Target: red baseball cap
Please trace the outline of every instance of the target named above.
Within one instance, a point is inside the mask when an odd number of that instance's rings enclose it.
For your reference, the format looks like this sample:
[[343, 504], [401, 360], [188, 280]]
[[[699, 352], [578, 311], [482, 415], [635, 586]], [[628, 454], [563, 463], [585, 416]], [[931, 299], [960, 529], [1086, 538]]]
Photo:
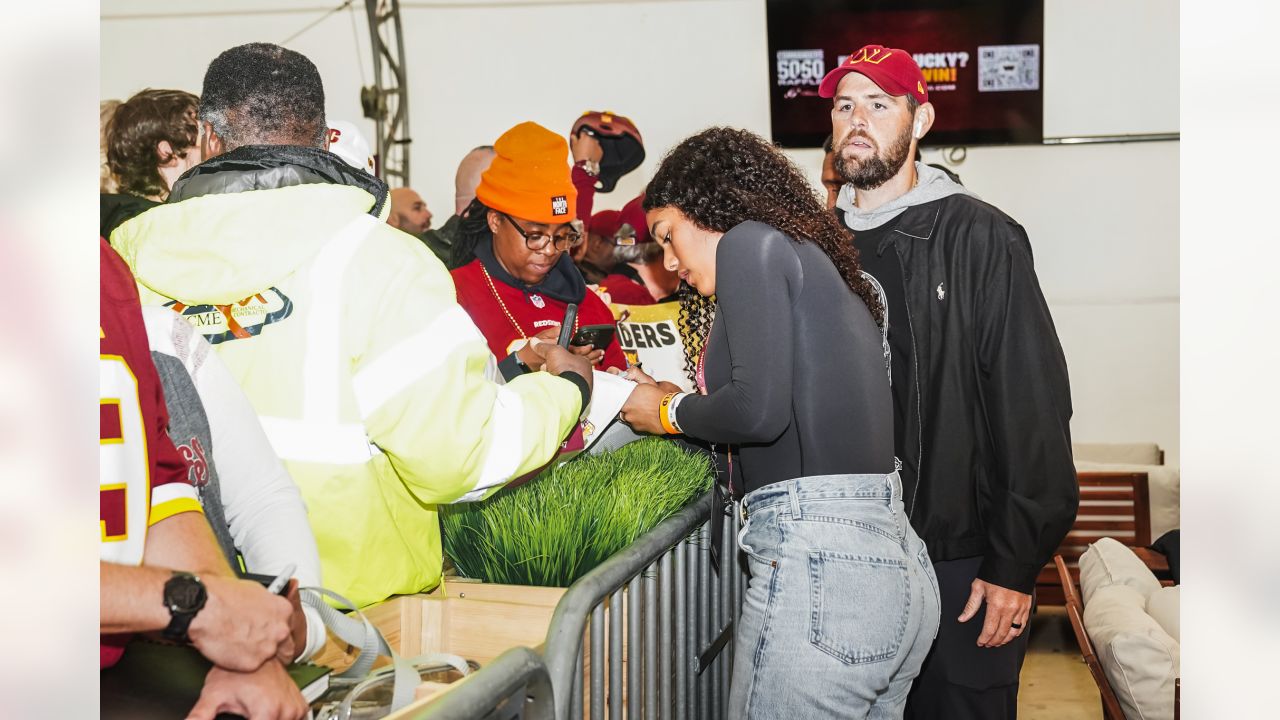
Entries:
[[819, 95], [824, 98], [834, 98], [840, 80], [850, 72], [857, 72], [866, 76], [887, 93], [894, 96], [911, 95], [921, 104], [928, 103], [927, 85], [922, 72], [910, 54], [905, 50], [877, 45], [867, 45], [849, 55], [844, 63], [826, 74], [819, 87]]
[[[619, 236], [615, 236], [615, 245], [626, 246], [644, 244], [652, 241], [646, 221], [646, 214], [643, 208], [644, 194], [642, 193], [630, 201], [621, 209], [619, 219], [621, 223], [619, 230]], [[631, 233], [621, 232], [628, 226], [632, 229]]]
[[587, 229], [589, 233], [599, 235], [611, 241], [621, 226], [620, 212], [617, 210], [602, 210], [591, 216], [590, 220], [587, 224]]

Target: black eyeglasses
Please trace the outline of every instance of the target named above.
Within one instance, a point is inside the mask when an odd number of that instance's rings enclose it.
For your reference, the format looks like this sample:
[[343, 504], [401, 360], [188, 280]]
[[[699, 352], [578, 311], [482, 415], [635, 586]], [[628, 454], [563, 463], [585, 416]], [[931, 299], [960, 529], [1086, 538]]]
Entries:
[[542, 231], [527, 231], [509, 215], [500, 212], [499, 214], [511, 224], [523, 238], [528, 249], [532, 251], [541, 251], [550, 243], [554, 242], [554, 249], [562, 252], [578, 246], [582, 240], [581, 234], [571, 228], [554, 236]]

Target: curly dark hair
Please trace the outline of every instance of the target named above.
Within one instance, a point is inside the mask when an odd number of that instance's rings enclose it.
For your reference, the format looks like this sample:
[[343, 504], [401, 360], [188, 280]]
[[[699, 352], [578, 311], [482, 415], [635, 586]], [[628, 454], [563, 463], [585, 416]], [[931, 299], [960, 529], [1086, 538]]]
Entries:
[[[812, 242], [827, 254], [850, 289], [861, 298], [878, 325], [883, 322], [883, 309], [873, 285], [862, 274], [858, 253], [849, 234], [833, 213], [829, 212], [801, 171], [782, 153], [759, 136], [749, 131], [716, 126], [685, 139], [665, 156], [645, 191], [644, 210], [673, 206], [703, 230], [726, 232], [744, 221], [753, 220], [773, 226], [798, 242]], [[680, 325], [685, 337], [686, 371], [693, 375], [696, 354], [701, 352], [714, 310], [714, 301], [691, 292], [682, 284]]]
[[677, 322], [677, 328], [683, 345], [684, 355], [683, 361], [685, 373], [695, 389], [698, 385], [697, 372], [697, 364], [715, 316], [716, 301], [715, 296], [704, 297], [682, 280], [676, 293], [680, 306]]
[[[144, 89], [118, 106], [105, 128], [107, 164], [117, 180], [121, 191], [145, 197], [163, 197], [169, 192], [158, 168], [176, 157], [182, 157], [197, 144], [198, 136], [196, 109], [200, 98], [186, 91], [163, 89]], [[161, 156], [157, 145], [162, 141], [169, 142], [172, 152], [167, 156]]]
[[325, 96], [321, 77], [315, 65], [301, 53], [270, 43], [251, 43], [226, 50], [211, 62], [205, 74], [199, 109], [199, 119], [210, 124], [229, 150], [252, 144], [283, 144], [322, 147], [328, 130], [325, 118]]
[[475, 258], [475, 248], [482, 244], [492, 244], [493, 234], [488, 224], [488, 213], [490, 208], [478, 199], [474, 199], [462, 212], [458, 226], [458, 236], [451, 249], [446, 267], [451, 270], [467, 265]]

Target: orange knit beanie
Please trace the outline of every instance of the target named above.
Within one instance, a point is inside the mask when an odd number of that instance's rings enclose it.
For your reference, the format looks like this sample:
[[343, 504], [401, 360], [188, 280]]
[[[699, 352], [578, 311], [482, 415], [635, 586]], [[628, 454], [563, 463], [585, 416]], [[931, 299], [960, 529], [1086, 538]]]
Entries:
[[576, 219], [576, 190], [571, 180], [571, 168], [568, 162], [569, 149], [566, 139], [533, 122], [524, 122], [507, 131], [494, 143], [495, 157], [490, 166], [482, 175], [476, 194], [478, 199], [491, 208], [525, 220], [552, 225], [566, 223]]

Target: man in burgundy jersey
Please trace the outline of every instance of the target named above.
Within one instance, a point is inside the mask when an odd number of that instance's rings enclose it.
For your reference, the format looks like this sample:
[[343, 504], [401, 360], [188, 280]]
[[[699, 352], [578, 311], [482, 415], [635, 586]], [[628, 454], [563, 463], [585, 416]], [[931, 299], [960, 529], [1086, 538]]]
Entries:
[[[211, 718], [219, 712], [232, 712], [255, 718], [298, 718], [306, 715], [308, 706], [283, 667], [294, 655], [290, 623], [292, 607], [287, 599], [270, 594], [258, 583], [237, 579], [225, 561], [200, 508], [194, 488], [187, 483], [187, 466], [165, 433], [167, 418], [160, 384], [151, 358], [134, 280], [123, 261], [104, 241], [100, 241], [100, 635], [100, 666], [106, 668], [118, 661], [131, 634], [157, 631], [170, 640], [190, 643], [214, 664], [191, 718]], [[186, 568], [199, 573], [177, 572], [169, 568]]]

